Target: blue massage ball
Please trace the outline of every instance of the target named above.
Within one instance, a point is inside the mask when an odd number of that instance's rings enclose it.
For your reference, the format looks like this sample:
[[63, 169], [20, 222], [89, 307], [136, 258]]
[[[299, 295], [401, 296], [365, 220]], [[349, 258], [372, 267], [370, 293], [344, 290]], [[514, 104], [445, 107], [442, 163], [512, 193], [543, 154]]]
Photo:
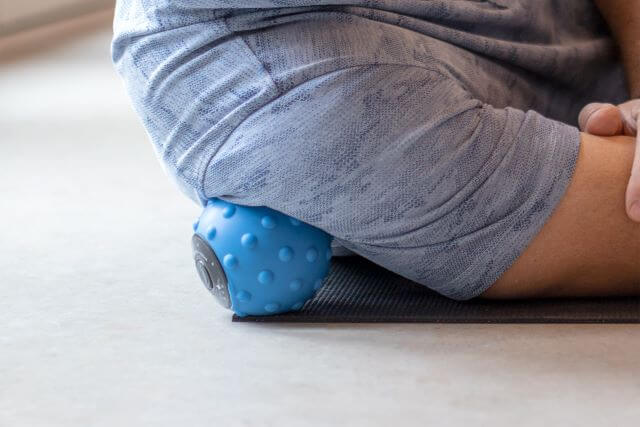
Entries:
[[206, 287], [224, 307], [229, 308], [239, 316], [256, 315], [268, 315], [298, 310], [322, 287], [329, 271], [331, 255], [331, 236], [322, 230], [267, 207], [253, 207], [234, 204], [216, 198], [209, 200], [199, 219], [195, 222], [192, 243], [193, 254], [198, 275]]

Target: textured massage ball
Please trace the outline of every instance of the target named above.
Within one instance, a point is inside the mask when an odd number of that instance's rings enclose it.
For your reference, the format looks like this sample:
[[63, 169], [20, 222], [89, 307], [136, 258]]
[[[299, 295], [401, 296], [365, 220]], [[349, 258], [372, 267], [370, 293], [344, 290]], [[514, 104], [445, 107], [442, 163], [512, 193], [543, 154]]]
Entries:
[[300, 309], [322, 286], [329, 271], [331, 255], [331, 236], [325, 232], [308, 224], [266, 207], [254, 207], [238, 205], [215, 198], [210, 200], [194, 226], [192, 245], [197, 272], [206, 287], [220, 303], [240, 316], [276, 314]]

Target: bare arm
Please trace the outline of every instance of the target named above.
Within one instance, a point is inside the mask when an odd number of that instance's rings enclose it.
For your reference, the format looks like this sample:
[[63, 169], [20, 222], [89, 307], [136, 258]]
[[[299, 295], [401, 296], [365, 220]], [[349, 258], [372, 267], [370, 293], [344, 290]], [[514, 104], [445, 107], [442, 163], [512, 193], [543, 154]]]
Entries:
[[600, 137], [583, 133], [576, 169], [564, 197], [540, 232], [516, 261], [482, 296], [489, 298], [507, 298], [577, 296], [640, 295], [640, 224], [629, 219], [625, 212], [625, 190], [629, 177], [636, 143], [634, 138], [624, 136], [610, 137]]
[[620, 51], [624, 65], [631, 98], [640, 98], [640, 0], [594, 0], [611, 30], [620, 47]]

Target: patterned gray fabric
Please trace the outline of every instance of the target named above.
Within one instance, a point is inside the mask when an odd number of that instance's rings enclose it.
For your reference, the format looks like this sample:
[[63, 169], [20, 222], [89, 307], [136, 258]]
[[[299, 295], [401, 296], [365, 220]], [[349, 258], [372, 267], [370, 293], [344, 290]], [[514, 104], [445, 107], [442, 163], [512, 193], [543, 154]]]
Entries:
[[591, 1], [515, 0], [475, 1], [400, 0], [353, 1], [271, 0], [123, 0], [117, 2], [112, 50], [113, 60], [167, 172], [187, 195], [200, 204], [213, 197], [248, 206], [268, 206], [322, 229], [334, 236], [335, 249], [346, 248], [392, 271], [454, 299], [470, 299], [482, 293], [505, 272], [536, 235], [563, 196], [574, 170], [580, 143], [576, 122], [580, 108], [589, 101], [621, 102], [628, 97], [612, 39]]

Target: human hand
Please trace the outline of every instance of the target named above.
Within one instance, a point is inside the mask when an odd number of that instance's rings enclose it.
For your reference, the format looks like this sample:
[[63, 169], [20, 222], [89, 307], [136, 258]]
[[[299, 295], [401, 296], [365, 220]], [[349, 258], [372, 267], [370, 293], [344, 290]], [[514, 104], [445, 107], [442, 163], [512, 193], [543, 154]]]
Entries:
[[637, 140], [631, 175], [626, 191], [625, 202], [627, 215], [634, 221], [640, 222], [640, 137], [637, 132], [640, 125], [640, 99], [635, 99], [618, 105], [599, 103], [591, 103], [585, 106], [581, 111], [578, 118], [580, 130], [597, 136], [610, 136], [621, 135], [636, 136]]

